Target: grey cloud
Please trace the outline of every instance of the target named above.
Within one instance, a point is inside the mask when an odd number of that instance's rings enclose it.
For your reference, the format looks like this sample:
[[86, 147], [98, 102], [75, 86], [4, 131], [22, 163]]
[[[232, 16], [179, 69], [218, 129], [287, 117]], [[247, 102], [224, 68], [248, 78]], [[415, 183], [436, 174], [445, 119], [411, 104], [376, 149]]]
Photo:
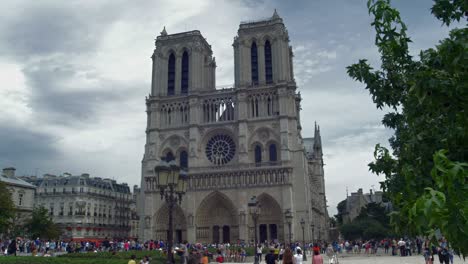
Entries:
[[98, 74], [89, 69], [85, 72], [77, 66], [67, 62], [61, 55], [57, 58], [44, 59], [26, 65], [23, 71], [27, 83], [31, 90], [31, 95], [29, 99], [29, 106], [34, 110], [34, 114], [38, 116], [41, 120], [57, 124], [75, 126], [80, 123], [85, 122], [95, 122], [97, 117], [94, 114], [100, 107], [125, 100], [144, 96], [144, 89], [149, 86], [146, 82], [129, 84], [100, 78]]
[[2, 125], [0, 132], [0, 166], [14, 166], [18, 169], [26, 167], [32, 168], [30, 167], [38, 166], [42, 163], [49, 162], [58, 156], [58, 151], [52, 146], [58, 139], [58, 137], [43, 133], [30, 130], [28, 127], [20, 127], [10, 123]]

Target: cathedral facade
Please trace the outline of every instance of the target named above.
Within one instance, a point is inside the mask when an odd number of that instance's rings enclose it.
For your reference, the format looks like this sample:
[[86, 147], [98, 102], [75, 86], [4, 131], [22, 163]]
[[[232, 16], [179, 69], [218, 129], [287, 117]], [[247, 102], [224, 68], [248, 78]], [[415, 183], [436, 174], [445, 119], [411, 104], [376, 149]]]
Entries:
[[[260, 241], [288, 241], [290, 232], [293, 241], [326, 239], [328, 235], [328, 217], [326, 204], [320, 131], [316, 125], [314, 138], [304, 139], [301, 134], [300, 111], [301, 96], [298, 92], [293, 73], [293, 54], [287, 31], [282, 19], [276, 12], [272, 17], [264, 20], [241, 23], [233, 44], [235, 67], [234, 75], [235, 83], [234, 88], [216, 89], [215, 78], [216, 62], [209, 44], [198, 30], [168, 35], [165, 28], [157, 38], [152, 60], [153, 64], [151, 94], [146, 98], [147, 122], [145, 152], [142, 162], [142, 170], [140, 220], [140, 238], [144, 240], [153, 239], [166, 239], [168, 227], [168, 208], [160, 196], [154, 170], [160, 159], [174, 160], [189, 172], [188, 190], [181, 203], [174, 211], [174, 240], [207, 243], [249, 241], [254, 240], [254, 225], [248, 209], [248, 201], [255, 195], [262, 209], [258, 221], [257, 235]], [[287, 222], [286, 215], [292, 215], [291, 231]]]

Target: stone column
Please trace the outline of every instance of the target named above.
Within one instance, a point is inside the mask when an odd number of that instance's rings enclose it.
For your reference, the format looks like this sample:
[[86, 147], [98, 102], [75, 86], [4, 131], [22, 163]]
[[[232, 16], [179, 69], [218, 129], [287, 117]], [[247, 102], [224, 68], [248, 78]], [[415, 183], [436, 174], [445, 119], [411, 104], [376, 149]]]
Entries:
[[219, 242], [222, 243], [223, 243], [223, 226], [219, 226]]

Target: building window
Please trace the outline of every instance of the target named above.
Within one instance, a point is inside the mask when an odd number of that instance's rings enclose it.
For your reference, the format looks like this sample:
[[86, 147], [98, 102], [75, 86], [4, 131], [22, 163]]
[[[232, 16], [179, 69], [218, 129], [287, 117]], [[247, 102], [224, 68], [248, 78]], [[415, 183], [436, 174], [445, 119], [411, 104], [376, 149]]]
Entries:
[[83, 187], [80, 187], [80, 193], [83, 193]]
[[21, 206], [22, 204], [24, 194], [21, 194], [20, 192], [18, 199], [18, 205]]
[[256, 145], [255, 148], [255, 163], [261, 163], [262, 159], [262, 151], [260, 146], [258, 145]]
[[269, 147], [269, 160], [272, 162], [276, 162], [277, 160], [277, 151], [276, 144], [271, 144]]
[[258, 83], [258, 61], [257, 46], [255, 42], [254, 42], [251, 47], [251, 69], [252, 83], [253, 85], [257, 85]]
[[264, 49], [265, 57], [265, 77], [266, 83], [272, 83], [273, 79], [272, 70], [272, 54], [270, 42], [267, 40], [265, 43]]
[[188, 167], [188, 155], [186, 151], [182, 151], [180, 154], [180, 167], [184, 169], [187, 169]]
[[168, 80], [167, 95], [174, 95], [175, 93], [175, 67], [176, 61], [175, 57], [173, 53], [171, 53], [170, 57], [169, 55], [168, 66]]
[[52, 216], [54, 215], [54, 205], [52, 202], [50, 205], [49, 215]]
[[168, 151], [165, 157], [165, 161], [167, 162], [171, 162], [169, 161], [175, 160], [175, 158], [173, 154], [171, 154], [173, 153], [169, 151], [169, 153]]
[[182, 60], [182, 65], [181, 84], [181, 92], [182, 94], [186, 94], [188, 93], [189, 79], [189, 57], [187, 52], [186, 51], [183, 53]]

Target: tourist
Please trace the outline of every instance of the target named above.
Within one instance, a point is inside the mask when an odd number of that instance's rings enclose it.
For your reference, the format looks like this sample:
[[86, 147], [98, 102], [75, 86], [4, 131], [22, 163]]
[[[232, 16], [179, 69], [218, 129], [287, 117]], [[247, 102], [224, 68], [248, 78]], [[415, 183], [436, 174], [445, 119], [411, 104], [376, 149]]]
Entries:
[[[334, 252], [333, 248], [331, 244], [329, 244], [326, 250], [326, 254], [329, 259], [331, 259], [333, 257], [334, 253]], [[315, 254], [315, 251], [314, 252]]]
[[294, 264], [294, 257], [290, 248], [288, 247], [287, 247], [284, 252], [283, 257], [283, 263], [281, 264]]
[[148, 256], [144, 256], [144, 257], [140, 262], [140, 264], [149, 264], [150, 262], [150, 260]]
[[[314, 251], [313, 254], [312, 260], [312, 264], [323, 264], [323, 258], [319, 251]], [[327, 249], [327, 256], [328, 254], [328, 247]], [[333, 253], [332, 256], [330, 257], [333, 257]]]
[[135, 255], [131, 255], [131, 257], [128, 263], [129, 264], [136, 264], [136, 260], [135, 262], [136, 256]]
[[427, 241], [425, 247], [424, 245], [424, 250], [423, 255], [425, 260], [425, 264], [433, 264], [433, 260], [434, 260], [429, 244], [429, 241]]
[[400, 256], [402, 256], [402, 257], [406, 255], [406, 251], [405, 247], [406, 243], [403, 239], [402, 237], [398, 242], [398, 244], [397, 244], [400, 250]]
[[274, 251], [274, 255], [276, 260], [279, 260], [279, 253], [280, 251], [278, 243], [276, 246], [275, 244]]
[[208, 264], [209, 262], [208, 254], [205, 252], [203, 255], [201, 262], [203, 264]]
[[266, 254], [265, 259], [266, 264], [276, 264], [277, 262], [277, 258], [274, 253], [275, 251], [275, 249], [270, 249], [269, 253]]
[[17, 247], [16, 243], [16, 239], [12, 239], [8, 247], [7, 253], [9, 254], [7, 255], [12, 255], [16, 256]]
[[284, 246], [281, 246], [281, 248], [279, 252], [279, 262], [281, 263], [283, 259], [283, 257], [285, 250]]
[[262, 249], [263, 249], [261, 245], [262, 244], [258, 244], [256, 248], [256, 260], [257, 258], [259, 262], [261, 261], [262, 257]]
[[448, 248], [448, 244], [445, 238], [442, 238], [439, 243], [438, 254], [440, 264], [449, 264], [450, 260], [450, 254]]
[[297, 247], [296, 250], [296, 254], [294, 256], [294, 264], [302, 264], [303, 262], [303, 258], [302, 251], [300, 247]]

